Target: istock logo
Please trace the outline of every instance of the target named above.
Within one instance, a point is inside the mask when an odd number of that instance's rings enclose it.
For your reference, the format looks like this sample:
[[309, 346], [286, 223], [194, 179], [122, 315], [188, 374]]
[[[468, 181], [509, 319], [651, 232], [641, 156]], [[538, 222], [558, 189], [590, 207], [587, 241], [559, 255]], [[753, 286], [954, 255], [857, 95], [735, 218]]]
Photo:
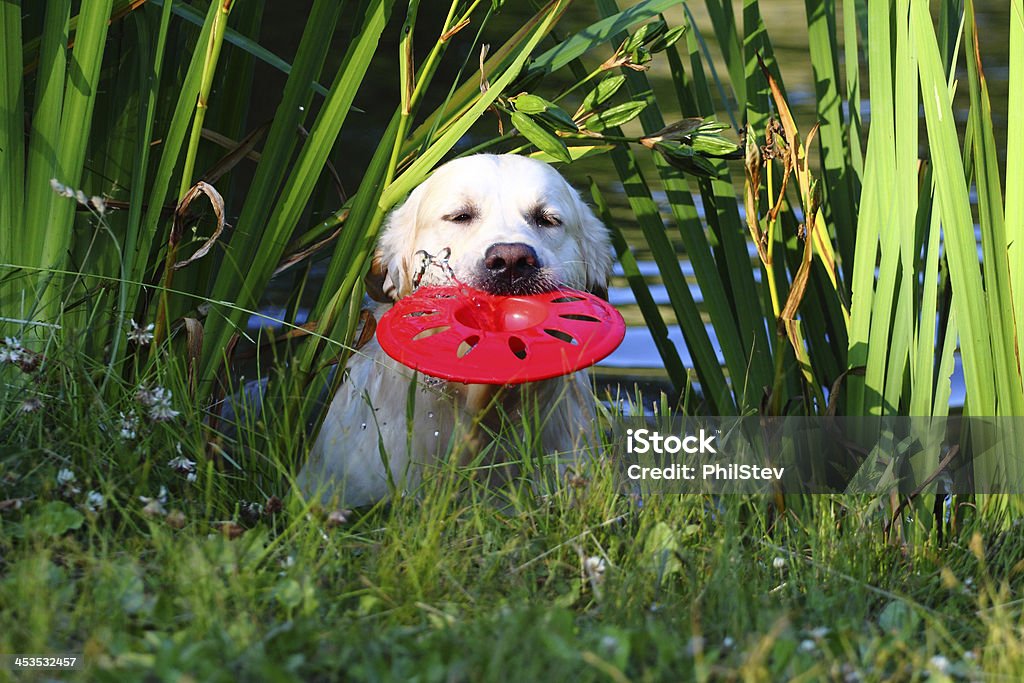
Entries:
[[645, 429], [627, 429], [627, 453], [644, 455], [648, 453], [663, 454], [675, 454], [682, 452], [689, 454], [717, 454], [713, 444], [716, 434], [708, 434], [702, 427], [697, 434], [687, 435], [681, 438], [674, 435], [664, 437], [658, 432]]

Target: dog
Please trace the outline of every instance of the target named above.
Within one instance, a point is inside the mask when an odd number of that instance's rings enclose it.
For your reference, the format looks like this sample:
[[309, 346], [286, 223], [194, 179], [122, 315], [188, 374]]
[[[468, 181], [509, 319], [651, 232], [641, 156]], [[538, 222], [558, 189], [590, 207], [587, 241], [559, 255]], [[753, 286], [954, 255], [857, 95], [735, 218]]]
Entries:
[[[398, 299], [408, 295], [419, 285], [464, 284], [497, 295], [537, 294], [562, 286], [606, 295], [612, 260], [608, 230], [561, 175], [542, 161], [515, 155], [475, 155], [451, 161], [439, 168], [386, 219], [366, 291], [379, 302], [374, 312], [377, 319]], [[297, 483], [306, 496], [319, 494], [323, 502], [352, 507], [374, 504], [396, 491], [411, 491], [419, 485], [424, 469], [452, 456], [467, 465], [487, 447], [498, 412], [515, 420], [539, 408], [544, 422], [538, 439], [544, 453], [577, 457], [594, 437], [595, 404], [587, 372], [511, 387], [465, 384], [420, 376], [386, 356], [374, 339], [350, 359], [342, 385], [333, 399]], [[410, 425], [410, 400], [414, 401]]]

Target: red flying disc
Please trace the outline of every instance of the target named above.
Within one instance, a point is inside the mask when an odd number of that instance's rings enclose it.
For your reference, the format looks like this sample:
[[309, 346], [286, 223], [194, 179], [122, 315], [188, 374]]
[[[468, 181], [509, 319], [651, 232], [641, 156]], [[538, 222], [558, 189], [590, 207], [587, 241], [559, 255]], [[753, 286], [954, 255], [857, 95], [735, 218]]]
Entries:
[[499, 296], [462, 286], [422, 287], [399, 301], [379, 320], [376, 331], [379, 344], [388, 355], [402, 364], [431, 376], [466, 383], [495, 384], [513, 384], [558, 377], [594, 364], [614, 351], [625, 337], [625, 323], [616, 308], [592, 294], [569, 289], [560, 289], [533, 295]]

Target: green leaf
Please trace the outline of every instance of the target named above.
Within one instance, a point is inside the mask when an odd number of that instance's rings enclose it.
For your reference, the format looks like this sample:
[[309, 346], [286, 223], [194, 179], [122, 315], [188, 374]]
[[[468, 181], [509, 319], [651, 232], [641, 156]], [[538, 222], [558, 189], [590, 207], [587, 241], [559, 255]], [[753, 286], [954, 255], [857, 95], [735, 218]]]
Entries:
[[591, 179], [590, 190], [598, 214], [602, 221], [609, 229], [614, 247], [625, 277], [633, 292], [635, 301], [640, 309], [670, 379], [675, 387], [687, 387], [687, 374], [677, 349], [669, 337], [669, 331], [647, 281], [640, 270], [635, 257], [612, 215], [607, 203], [596, 182]]
[[672, 141], [656, 143], [655, 148], [671, 165], [687, 173], [705, 177], [716, 177], [718, 173], [714, 165], [696, 152], [694, 148]]
[[993, 369], [992, 326], [999, 322], [990, 320], [978, 257], [965, 171], [959, 149], [959, 143], [949, 90], [927, 4], [915, 1], [911, 6], [911, 27], [919, 59], [920, 86], [922, 91], [930, 153], [935, 169], [937, 207], [941, 215], [951, 282], [955, 295], [952, 300], [961, 334], [961, 349], [966, 390], [971, 412], [977, 415], [996, 415], [997, 395], [992, 389], [995, 379]]
[[654, 40], [648, 46], [648, 50], [653, 54], [663, 51], [674, 45], [686, 32], [690, 25], [684, 24], [669, 30]]
[[518, 111], [511, 114], [512, 123], [519, 131], [525, 137], [539, 149], [551, 155], [563, 163], [571, 163], [572, 159], [565, 144], [562, 140], [524, 113]]
[[60, 501], [51, 501], [43, 506], [38, 512], [32, 515], [32, 526], [38, 532], [51, 537], [61, 536], [71, 530], [79, 529], [85, 519], [82, 513], [67, 504]]
[[878, 625], [885, 632], [897, 635], [904, 635], [916, 632], [921, 620], [916, 610], [904, 601], [894, 600], [887, 604], [878, 617]]
[[721, 136], [715, 135], [702, 135], [698, 134], [691, 137], [691, 145], [695, 153], [709, 156], [720, 157], [733, 157], [737, 158], [740, 150], [739, 145]]
[[[972, 38], [973, 49], [967, 49], [969, 86], [971, 105], [970, 124], [973, 130], [974, 171], [978, 198], [978, 213], [982, 239], [986, 301], [991, 322], [993, 364], [1001, 414], [1024, 415], [1024, 400], [1017, 356], [1010, 274], [1007, 259], [1008, 242], [1003, 211], [1003, 199], [1000, 185], [998, 156], [988, 87], [979, 58], [981, 50], [973, 0], [968, 0], [966, 7], [968, 33]], [[1017, 193], [1020, 188], [1011, 187], [1010, 193]]]
[[544, 112], [551, 103], [541, 97], [527, 93], [523, 93], [510, 99], [516, 110], [529, 115], [535, 115]]
[[541, 97], [525, 93], [510, 99], [517, 111], [539, 118], [555, 129], [570, 132], [577, 132], [578, 128], [571, 116], [557, 105]]
[[[1024, 108], [1016, 104], [1008, 107], [1007, 131], [1005, 160], [1005, 218], [1008, 260], [1012, 291], [1016, 292], [1013, 317], [1016, 323], [1016, 335], [1019, 343], [1024, 341], [1024, 295], [1019, 294], [1024, 291], [1024, 193], [1018, 190], [1024, 186]], [[1024, 19], [1024, 0], [1012, 0], [1010, 15], [1016, 19], [1010, 22], [1010, 54], [1008, 60], [1010, 70], [1007, 102], [1018, 103], [1024, 101]]]
[[664, 34], [667, 30], [667, 25], [664, 21], [659, 19], [659, 20], [643, 25], [631, 36], [626, 41], [623, 46], [623, 52], [630, 53], [635, 51]]
[[[0, 252], [6, 261], [14, 255], [23, 239], [16, 237], [22, 228], [22, 215], [25, 177], [24, 168], [24, 131], [25, 127], [24, 94], [22, 79], [22, 15], [20, 3], [0, 2], [0, 102], [4, 103], [0, 111]], [[0, 303], [6, 304], [5, 289], [0, 289]]]
[[[69, 62], [75, 69], [66, 82], [61, 118], [60, 135], [61, 145], [56, 154], [57, 179], [69, 187], [80, 188], [83, 175], [90, 129], [97, 95], [110, 15], [111, 0], [98, 0], [83, 4], [76, 40]], [[38, 264], [47, 267], [62, 268], [66, 262], [72, 241], [76, 204], [54, 195]], [[44, 301], [43, 314], [46, 319], [53, 319], [59, 304], [59, 293], [51, 292]]]
[[630, 101], [610, 108], [596, 114], [585, 121], [584, 127], [593, 132], [600, 132], [609, 128], [620, 126], [636, 118], [647, 107], [647, 102], [641, 101]]
[[592, 90], [586, 95], [580, 106], [579, 112], [588, 112], [596, 109], [614, 96], [625, 82], [625, 76], [619, 74], [609, 76], [604, 79]]
[[662, 521], [656, 523], [649, 531], [644, 542], [642, 556], [650, 565], [650, 570], [654, 572], [661, 581], [683, 570], [678, 556], [679, 545], [675, 532], [669, 525]]

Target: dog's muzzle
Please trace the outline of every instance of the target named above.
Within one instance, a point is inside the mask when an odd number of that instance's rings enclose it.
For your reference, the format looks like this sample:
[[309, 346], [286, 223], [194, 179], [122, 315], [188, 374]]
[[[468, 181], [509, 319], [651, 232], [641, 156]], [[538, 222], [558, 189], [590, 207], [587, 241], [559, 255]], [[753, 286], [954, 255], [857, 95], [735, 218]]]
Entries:
[[482, 266], [481, 288], [493, 294], [502, 295], [531, 294], [549, 288], [542, 272], [542, 265], [535, 250], [526, 243], [496, 243], [490, 246], [485, 253]]

